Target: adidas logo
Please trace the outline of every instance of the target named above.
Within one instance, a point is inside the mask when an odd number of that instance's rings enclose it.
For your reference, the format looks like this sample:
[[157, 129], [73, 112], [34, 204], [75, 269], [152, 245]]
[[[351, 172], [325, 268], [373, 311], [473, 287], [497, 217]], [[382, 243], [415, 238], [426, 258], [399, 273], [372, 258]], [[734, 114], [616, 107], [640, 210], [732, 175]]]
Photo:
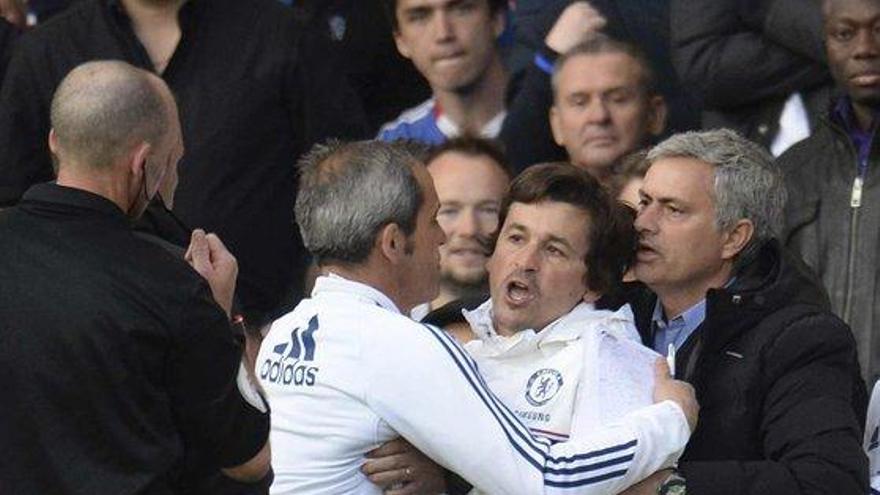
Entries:
[[306, 364], [315, 360], [316, 349], [314, 334], [319, 328], [317, 314], [310, 319], [306, 329], [300, 334], [302, 328], [298, 327], [291, 332], [290, 341], [275, 345], [271, 356], [262, 363], [260, 370], [260, 378], [276, 384], [302, 386], [314, 386], [318, 368]]

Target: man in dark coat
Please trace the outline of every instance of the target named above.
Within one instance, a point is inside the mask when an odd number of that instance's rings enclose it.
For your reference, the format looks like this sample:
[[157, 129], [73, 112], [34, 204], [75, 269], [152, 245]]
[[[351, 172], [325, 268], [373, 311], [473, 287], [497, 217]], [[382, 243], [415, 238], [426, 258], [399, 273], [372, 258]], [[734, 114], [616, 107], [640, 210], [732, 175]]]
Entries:
[[786, 207], [784, 244], [799, 254], [818, 274], [830, 297], [832, 310], [851, 326], [856, 339], [864, 378], [871, 387], [880, 377], [880, 307], [877, 296], [880, 285], [880, 237], [880, 175], [874, 170], [880, 163], [880, 149], [876, 146], [877, 110], [880, 105], [880, 38], [876, 34], [880, 12], [880, 0], [836, 0], [826, 3], [826, 42], [831, 72], [845, 93], [823, 116], [813, 136], [795, 146], [778, 159], [791, 195]]
[[674, 375], [693, 384], [701, 407], [698, 425], [675, 473], [657, 473], [630, 493], [676, 493], [724, 495], [729, 494], [867, 494], [867, 463], [861, 444], [866, 396], [858, 365], [854, 340], [847, 325], [831, 313], [821, 286], [805, 265], [782, 248], [777, 240], [786, 195], [780, 174], [768, 153], [730, 130], [676, 135], [655, 147], [647, 156], [651, 165], [641, 190], [640, 210], [635, 224], [641, 238], [634, 273], [653, 293], [633, 298], [637, 324], [645, 343], [674, 360]]
[[820, 0], [671, 0], [669, 16], [671, 55], [682, 82], [701, 102], [704, 108], [702, 123], [704, 128], [730, 128], [767, 147], [777, 156], [794, 143], [809, 136], [827, 102], [832, 84], [824, 62]]

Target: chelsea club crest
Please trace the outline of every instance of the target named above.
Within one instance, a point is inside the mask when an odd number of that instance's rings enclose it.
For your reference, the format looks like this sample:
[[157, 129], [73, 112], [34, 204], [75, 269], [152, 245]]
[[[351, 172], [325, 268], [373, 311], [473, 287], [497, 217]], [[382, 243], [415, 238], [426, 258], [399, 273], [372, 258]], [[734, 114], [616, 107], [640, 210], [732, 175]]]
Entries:
[[561, 374], [555, 369], [541, 369], [532, 374], [527, 383], [525, 396], [527, 400], [531, 405], [536, 407], [544, 405], [556, 395], [563, 385], [563, 379]]

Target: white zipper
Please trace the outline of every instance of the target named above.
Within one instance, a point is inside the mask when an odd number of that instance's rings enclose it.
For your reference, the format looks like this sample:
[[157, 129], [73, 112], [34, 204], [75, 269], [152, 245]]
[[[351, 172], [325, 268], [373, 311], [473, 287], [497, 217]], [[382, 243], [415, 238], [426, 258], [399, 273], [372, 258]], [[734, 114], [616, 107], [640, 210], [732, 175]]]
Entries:
[[851, 208], [860, 208], [862, 200], [863, 180], [862, 176], [856, 176], [856, 177], [853, 183], [851, 198]]

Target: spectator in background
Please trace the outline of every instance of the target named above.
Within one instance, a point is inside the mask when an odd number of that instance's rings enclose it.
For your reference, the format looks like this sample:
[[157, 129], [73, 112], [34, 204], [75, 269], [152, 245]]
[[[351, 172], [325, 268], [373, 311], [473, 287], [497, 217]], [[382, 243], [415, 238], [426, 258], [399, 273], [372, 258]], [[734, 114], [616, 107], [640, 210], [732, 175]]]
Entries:
[[[400, 112], [430, 97], [430, 89], [413, 65], [399, 54], [395, 46], [389, 19], [380, 0], [298, 0], [292, 4], [303, 19], [304, 25], [311, 35], [317, 37], [316, 44], [326, 46], [329, 51], [338, 51], [344, 61], [339, 65], [347, 71], [349, 84], [359, 97], [366, 115], [370, 133], [375, 134], [381, 125], [397, 117]], [[315, 51], [320, 54], [323, 50], [319, 49]]]
[[639, 191], [642, 185], [644, 177], [650, 165], [646, 158], [647, 156], [647, 149], [631, 154], [622, 159], [614, 168], [609, 184], [611, 194], [616, 198], [636, 210], [640, 202]]
[[513, 158], [515, 169], [520, 170], [530, 164], [551, 159], [556, 155], [555, 147], [563, 146], [570, 162], [587, 169], [603, 182], [607, 180], [611, 166], [624, 155], [650, 143], [652, 137], [662, 133], [666, 124], [666, 106], [664, 98], [656, 92], [654, 72], [642, 52], [631, 44], [611, 39], [600, 33], [606, 22], [605, 18], [585, 2], [575, 2], [565, 9], [547, 37], [547, 46], [556, 53], [566, 53], [551, 67], [545, 56], [539, 54], [535, 62], [553, 73], [552, 79], [538, 68], [532, 69], [512, 106], [500, 137]]
[[383, 126], [377, 138], [386, 141], [413, 139], [430, 144], [439, 144], [451, 137], [466, 134], [494, 137], [498, 134], [505, 115], [504, 100], [507, 77], [496, 42], [505, 28], [506, 0], [384, 0], [387, 6], [397, 47], [400, 53], [411, 61], [431, 86], [433, 96], [422, 104], [403, 113], [398, 119]]
[[0, 212], [0, 341], [0, 386], [13, 397], [0, 408], [0, 448], [16, 454], [0, 463], [0, 491], [10, 493], [106, 495], [192, 494], [181, 482], [185, 455], [200, 451], [215, 472], [222, 465], [227, 476], [251, 482], [261, 479], [269, 469], [269, 418], [266, 404], [248, 383], [241, 348], [234, 343], [228, 321], [237, 269], [235, 260], [215, 235], [196, 230], [186, 256], [197, 272], [159, 246], [133, 234], [129, 221], [142, 213], [153, 195], [166, 183], [183, 151], [178, 112], [169, 88], [157, 77], [124, 63], [104, 61], [80, 65], [61, 81], [51, 105], [52, 129], [48, 139], [59, 166], [57, 182], [32, 186], [17, 206]]
[[[54, 178], [46, 141], [50, 97], [61, 78], [78, 63], [98, 58], [121, 59], [162, 76], [179, 101], [187, 153], [181, 163], [174, 212], [187, 226], [199, 226], [219, 233], [240, 262], [239, 297], [246, 316], [255, 324], [299, 299], [306, 257], [294, 226], [292, 212], [296, 189], [295, 173], [290, 164], [312, 141], [330, 135], [364, 135], [365, 127], [358, 100], [340, 75], [339, 60], [332, 52], [315, 53], [308, 37], [303, 37], [290, 9], [273, 0], [235, 1], [78, 0], [68, 11], [20, 38], [0, 94], [0, 207], [15, 204], [29, 185]], [[183, 245], [189, 237], [188, 229], [175, 226], [160, 234]]]
[[626, 155], [647, 145], [665, 129], [667, 107], [664, 98], [656, 92], [654, 76], [648, 63], [635, 46], [598, 36], [569, 50], [557, 61], [553, 78], [554, 103], [550, 111], [550, 123], [556, 143], [566, 148], [571, 163], [586, 170], [603, 183], [607, 183], [613, 172], [614, 165]]
[[783, 248], [777, 240], [786, 193], [781, 174], [765, 149], [727, 130], [676, 135], [654, 147], [648, 154], [649, 168], [641, 189], [640, 209], [635, 224], [641, 238], [634, 273], [653, 293], [634, 298], [633, 307], [644, 342], [675, 360], [675, 376], [693, 384], [701, 407], [698, 425], [678, 465], [678, 475], [659, 474], [627, 494], [658, 494], [658, 486], [686, 488], [687, 495], [794, 495], [804, 493], [830, 495], [867, 493], [867, 462], [861, 444], [866, 402], [865, 386], [859, 375], [855, 344], [848, 326], [827, 310], [827, 300], [821, 287], [807, 267]]
[[425, 162], [434, 183], [440, 203], [437, 220], [446, 235], [446, 242], [440, 248], [440, 292], [429, 304], [416, 307], [412, 317], [419, 319], [430, 311], [458, 299], [484, 296], [488, 293], [486, 264], [498, 226], [500, 209], [505, 196], [510, 178], [503, 152], [489, 140], [471, 137], [459, 137], [448, 141], [436, 149]]
[[809, 136], [828, 102], [832, 82], [825, 66], [822, 46], [820, 0], [671, 0], [671, 36], [673, 60], [683, 83], [697, 93], [704, 107], [703, 128], [730, 128], [767, 147], [776, 157], [796, 142]]
[[794, 250], [817, 272], [829, 294], [832, 310], [850, 325], [856, 338], [863, 375], [870, 385], [880, 379], [880, 306], [877, 295], [880, 290], [880, 239], [880, 180], [876, 169], [880, 163], [876, 133], [880, 101], [880, 0], [837, 0], [824, 2], [825, 25], [824, 32], [829, 68], [844, 93], [835, 103], [811, 137], [795, 146], [778, 159], [786, 175], [790, 198], [785, 217], [785, 244]]
[[657, 90], [670, 107], [668, 131], [681, 131], [696, 128], [700, 123], [696, 103], [691, 96], [683, 90], [674, 71], [668, 49], [668, 0], [595, 0], [590, 2], [566, 0], [522, 0], [517, 2], [513, 14], [517, 42], [514, 49], [512, 90], [508, 93], [513, 96], [508, 106], [509, 115], [502, 129], [501, 136], [515, 169], [520, 170], [534, 163], [567, 159], [566, 150], [554, 142], [546, 115], [553, 102], [550, 80], [554, 62], [562, 54], [600, 32], [616, 40], [623, 41], [639, 48], [645, 55], [656, 78]]

